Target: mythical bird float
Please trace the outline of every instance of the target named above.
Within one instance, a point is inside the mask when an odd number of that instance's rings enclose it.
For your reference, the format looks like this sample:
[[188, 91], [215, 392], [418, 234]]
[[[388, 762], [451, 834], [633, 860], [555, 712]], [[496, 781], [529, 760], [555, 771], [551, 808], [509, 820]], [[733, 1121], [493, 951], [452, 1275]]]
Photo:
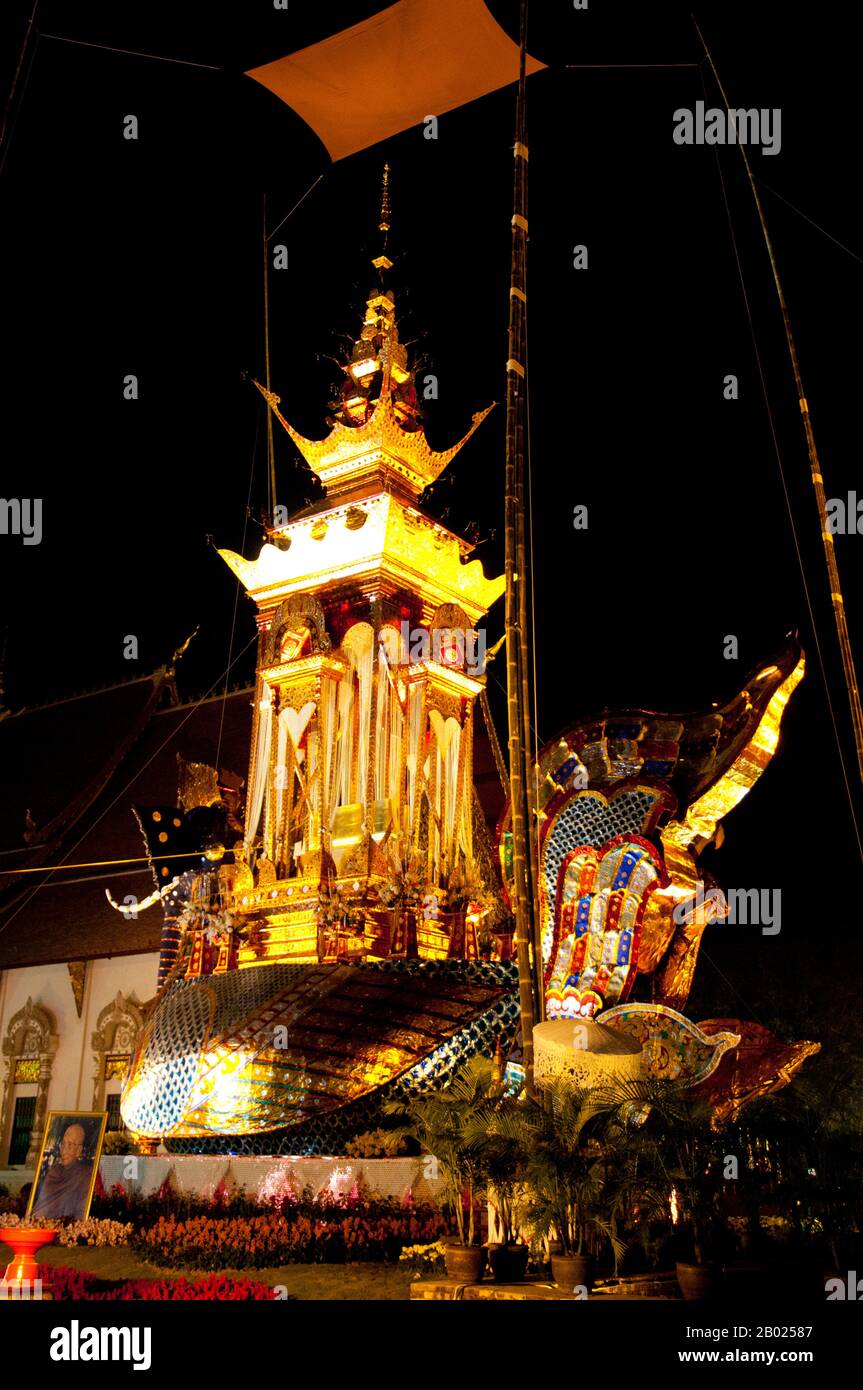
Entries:
[[[724, 897], [714, 885], [704, 892], [706, 877], [698, 863], [703, 848], [721, 842], [723, 817], [743, 799], [767, 767], [777, 748], [783, 712], [804, 671], [804, 658], [793, 641], [776, 661], [758, 670], [730, 703], [701, 714], [665, 715], [638, 710], [586, 718], [541, 752], [536, 770], [539, 818], [539, 888], [545, 1009], [549, 1021], [596, 1019], [641, 1045], [641, 1072], [699, 1087], [714, 1105], [718, 1120], [737, 1112], [744, 1102], [785, 1084], [819, 1045], [807, 1042], [784, 1046], [759, 1025], [726, 1019], [694, 1024], [684, 1016], [704, 927], [727, 914]], [[552, 1044], [545, 1067], [588, 1078], [584, 1039], [569, 1029], [574, 1046], [553, 1046], [564, 1030], [545, 1024], [536, 1032]], [[505, 881], [510, 877], [508, 811], [502, 824], [501, 859]]]
[[[179, 806], [138, 808], [165, 912], [159, 985], [122, 1095], [123, 1122], [141, 1137], [196, 1151], [332, 1153], [375, 1120], [386, 1094], [439, 1086], [474, 1052], [509, 1051], [518, 1029], [519, 1000], [504, 891], [473, 775], [474, 720], [485, 687], [476, 629], [505, 586], [469, 557], [470, 546], [419, 509], [419, 498], [480, 424], [484, 411], [458, 445], [437, 454], [426, 441], [408, 352], [399, 339], [387, 246], [389, 210], [386, 186], [379, 225], [383, 238], [360, 334], [346, 363], [329, 435], [318, 442], [301, 437], [281, 416], [277, 396], [261, 391], [326, 491], [324, 499], [271, 532], [256, 561], [220, 552], [256, 605], [259, 647], [244, 821], [235, 794], [213, 768], [185, 766]], [[584, 721], [542, 753], [538, 766], [542, 945], [548, 1018], [600, 1020], [628, 1036], [619, 1052], [642, 1057], [648, 1070], [703, 1085], [741, 1044], [737, 1026], [693, 1025], [682, 1016], [707, 914], [686, 909], [699, 884], [697, 854], [764, 769], [776, 748], [782, 712], [804, 669], [799, 651], [791, 649], [726, 706], [695, 717], [632, 713]], [[732, 1076], [722, 1106], [788, 1079], [811, 1045], [765, 1054], [764, 1040], [749, 1036], [745, 1079]], [[505, 884], [509, 838], [505, 817], [500, 839]], [[188, 870], [188, 854], [201, 850], [200, 868]]]

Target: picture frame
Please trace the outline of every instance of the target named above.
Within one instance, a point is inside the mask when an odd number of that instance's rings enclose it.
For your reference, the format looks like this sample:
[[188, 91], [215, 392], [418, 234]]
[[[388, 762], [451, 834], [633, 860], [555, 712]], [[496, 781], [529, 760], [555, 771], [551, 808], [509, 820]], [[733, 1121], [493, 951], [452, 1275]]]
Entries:
[[65, 1109], [48, 1111], [34, 1178], [24, 1218], [37, 1217], [60, 1220], [87, 1220], [96, 1180], [108, 1116], [107, 1111], [74, 1111]]

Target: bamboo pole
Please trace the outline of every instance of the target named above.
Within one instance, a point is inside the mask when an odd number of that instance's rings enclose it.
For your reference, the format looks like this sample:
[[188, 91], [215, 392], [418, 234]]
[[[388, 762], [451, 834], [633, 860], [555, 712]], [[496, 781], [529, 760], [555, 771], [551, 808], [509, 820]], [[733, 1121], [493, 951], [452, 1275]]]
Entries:
[[8, 132], [11, 140], [10, 120], [13, 110], [17, 91], [29, 46], [31, 36], [34, 26], [39, 0], [34, 0], [25, 31], [14, 74], [7, 98], [0, 130], [0, 155], [4, 151]]
[[[522, 452], [516, 474], [516, 538], [518, 575], [525, 577], [518, 584], [519, 656], [523, 731], [522, 742], [523, 774], [525, 793], [525, 811], [528, 835], [527, 872], [527, 887], [532, 926], [534, 1000], [536, 1021], [544, 1020], [544, 990], [542, 986], [542, 930], [539, 903], [539, 864], [535, 732], [531, 718], [530, 661], [530, 644], [535, 638], [529, 627], [527, 611], [528, 567], [532, 562], [532, 536], [530, 546], [526, 543], [524, 468], [524, 456]], [[526, 322], [523, 340], [526, 350]], [[526, 321], [526, 307], [521, 310]]]
[[[737, 142], [755, 203], [779, 301], [806, 439], [811, 478], [817, 503], [822, 541], [829, 579], [831, 599], [851, 713], [859, 775], [863, 784], [863, 711], [835, 552], [833, 536], [827, 529], [826, 499], [821, 468], [789, 314], [773, 245], [760, 197], [745, 146], [742, 142]], [[693, 22], [721, 95], [726, 111], [730, 113], [729, 101], [711, 54], [700, 28], [693, 16]]]
[[527, 151], [524, 143], [525, 111], [527, 0], [520, 0], [520, 56], [514, 152], [514, 185], [507, 373], [505, 483], [505, 612], [509, 773], [513, 853], [513, 895], [524, 1065], [528, 1094], [534, 1092], [533, 1069], [534, 984], [531, 956], [532, 936], [528, 851], [527, 792], [525, 781], [524, 719], [520, 619], [520, 592], [525, 584], [523, 520], [519, 528], [519, 501], [523, 499], [524, 414], [525, 376], [524, 359], [525, 281], [527, 223], [525, 214], [526, 204]]
[[[269, 284], [268, 241], [266, 226], [266, 193], [263, 197], [262, 223], [263, 231], [263, 296], [264, 318], [265, 380], [267, 394], [271, 395], [269, 324]], [[267, 410], [267, 448], [270, 506], [270, 524], [275, 525], [276, 499], [276, 489], [272, 410]]]

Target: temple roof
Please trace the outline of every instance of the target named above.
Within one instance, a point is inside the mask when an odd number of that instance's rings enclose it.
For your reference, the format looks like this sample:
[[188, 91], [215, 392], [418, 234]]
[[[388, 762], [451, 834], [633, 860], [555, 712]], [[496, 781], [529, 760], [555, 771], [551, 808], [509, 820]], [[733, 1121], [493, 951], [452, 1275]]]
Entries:
[[471, 547], [447, 529], [385, 491], [352, 506], [345, 505], [298, 519], [279, 529], [278, 544], [264, 543], [257, 560], [248, 560], [227, 549], [218, 552], [260, 606], [273, 606], [292, 593], [313, 591], [317, 594], [345, 582], [374, 593], [407, 588], [421, 596], [427, 617], [441, 604], [456, 603], [475, 623], [504, 591], [505, 578], [487, 579], [480, 560], [464, 562]]
[[391, 395], [383, 394], [373, 405], [370, 413], [353, 424], [339, 418], [326, 438], [311, 440], [299, 434], [279, 412], [280, 397], [263, 390], [264, 397], [310, 467], [333, 500], [345, 501], [383, 485], [412, 501], [437, 479], [491, 411], [493, 404], [472, 416], [472, 424], [462, 438], [449, 448], [441, 451], [431, 450], [422, 427], [406, 430]]

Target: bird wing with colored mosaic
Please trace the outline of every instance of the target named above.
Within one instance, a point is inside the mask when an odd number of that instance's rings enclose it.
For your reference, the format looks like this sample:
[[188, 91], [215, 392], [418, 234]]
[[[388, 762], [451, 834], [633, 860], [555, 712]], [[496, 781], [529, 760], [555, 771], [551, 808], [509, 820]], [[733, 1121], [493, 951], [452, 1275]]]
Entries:
[[[711, 905], [680, 920], [676, 909], [692, 898], [703, 875], [695, 857], [714, 837], [720, 821], [744, 797], [764, 771], [776, 749], [781, 721], [788, 701], [805, 670], [800, 646], [792, 641], [775, 661], [759, 669], [726, 705], [702, 714], [667, 715], [635, 710], [583, 720], [539, 755], [537, 776], [540, 856], [539, 892], [543, 961], [555, 980], [549, 1008], [560, 1009], [565, 963], [555, 959], [560, 943], [558, 896], [562, 865], [577, 847], [599, 850], [617, 835], [637, 836], [651, 843], [665, 879], [647, 898], [641, 911], [637, 958], [630, 970], [655, 974], [658, 999], [679, 1009], [688, 998], [703, 931], [711, 915]], [[500, 854], [505, 884], [511, 877], [511, 840], [507, 809], [500, 825]]]
[[665, 876], [660, 855], [650, 842], [623, 835], [598, 849], [586, 844], [567, 853], [559, 872], [551, 958], [546, 973], [546, 1008], [549, 1019], [590, 1018], [605, 1005], [617, 1003], [627, 996], [634, 977], [642, 920], [649, 897], [665, 884]]

